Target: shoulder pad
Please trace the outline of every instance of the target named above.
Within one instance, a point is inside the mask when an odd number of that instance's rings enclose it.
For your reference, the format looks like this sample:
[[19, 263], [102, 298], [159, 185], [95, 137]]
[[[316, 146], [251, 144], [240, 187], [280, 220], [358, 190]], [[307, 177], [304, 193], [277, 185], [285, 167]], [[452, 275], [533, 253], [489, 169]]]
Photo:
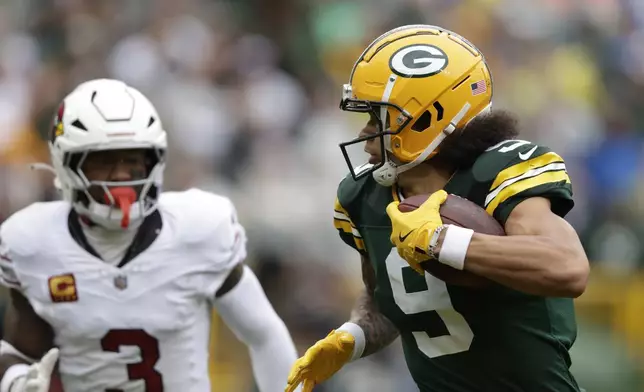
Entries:
[[[191, 189], [183, 192], [170, 192], [162, 194], [159, 204], [163, 214], [173, 221], [174, 235], [181, 244], [186, 247], [186, 255], [190, 255], [202, 265], [209, 274], [213, 273], [218, 274], [229, 270], [241, 262], [246, 258], [246, 237], [244, 229], [239, 222], [235, 208], [231, 200], [226, 197], [197, 189]], [[212, 283], [217, 287], [221, 282], [216, 279], [217, 284]]]
[[[11, 247], [13, 253], [23, 255], [33, 254], [37, 251], [35, 244], [41, 243], [40, 236], [47, 235], [49, 230], [59, 230], [53, 226], [62, 222], [66, 227], [67, 223], [66, 217], [70, 210], [71, 206], [67, 203], [63, 201], [57, 201], [55, 202], [42, 202], [34, 203], [15, 213], [2, 223], [0, 230], [0, 237], [4, 243]], [[58, 220], [55, 218], [64, 218]]]
[[354, 207], [360, 202], [361, 196], [376, 184], [372, 177], [373, 176], [366, 176], [356, 181], [349, 173], [338, 185], [337, 194], [337, 201], [350, 215]]
[[572, 207], [572, 190], [570, 181], [563, 158], [547, 147], [522, 140], [509, 140], [500, 143], [490, 148], [477, 159], [472, 169], [472, 173], [476, 181], [484, 186], [487, 191], [484, 203], [484, 209], [504, 224], [512, 209], [522, 201], [530, 197], [545, 197], [551, 200], [554, 211], [563, 217]]
[[61, 201], [56, 202], [47, 202], [35, 203], [15, 213], [0, 225], [0, 284], [12, 289], [22, 290], [23, 288], [20, 282], [18, 270], [24, 266], [24, 262], [33, 257], [38, 257], [39, 252], [50, 252], [46, 245], [49, 239], [55, 243], [56, 239], [50, 239], [67, 226], [67, 216], [71, 207], [68, 203]]
[[[486, 182], [494, 179], [499, 172], [508, 167], [519, 163], [532, 160], [552, 151], [548, 148], [523, 140], [507, 140], [487, 149], [476, 161], [472, 169], [474, 175], [477, 180], [481, 182]], [[555, 154], [557, 159], [562, 160], [559, 156]]]
[[174, 217], [178, 225], [179, 234], [186, 243], [193, 243], [203, 241], [212, 241], [212, 237], [213, 233], [221, 224], [237, 220], [236, 212], [232, 202], [226, 197], [194, 188], [180, 192], [164, 192], [161, 196], [159, 202], [161, 208]]

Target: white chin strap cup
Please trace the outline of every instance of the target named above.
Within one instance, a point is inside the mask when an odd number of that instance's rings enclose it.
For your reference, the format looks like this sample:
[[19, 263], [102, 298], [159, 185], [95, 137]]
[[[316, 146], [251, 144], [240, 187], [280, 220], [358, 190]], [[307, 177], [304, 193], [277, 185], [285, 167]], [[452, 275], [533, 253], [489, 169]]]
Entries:
[[396, 166], [388, 158], [384, 164], [384, 165], [375, 170], [372, 174], [373, 177], [377, 183], [383, 186], [388, 187], [392, 186], [396, 182], [398, 174], [399, 173]]

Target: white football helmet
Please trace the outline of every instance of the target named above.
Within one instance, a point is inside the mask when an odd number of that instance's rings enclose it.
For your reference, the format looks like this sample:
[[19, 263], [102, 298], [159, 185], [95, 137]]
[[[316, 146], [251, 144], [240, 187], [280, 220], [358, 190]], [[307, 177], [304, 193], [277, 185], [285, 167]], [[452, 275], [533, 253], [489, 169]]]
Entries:
[[[49, 144], [56, 186], [62, 191], [63, 198], [70, 202], [78, 214], [87, 218], [92, 222], [109, 229], [114, 229], [134, 225], [140, 222], [157, 208], [157, 199], [161, 191], [165, 161], [165, 153], [167, 146], [167, 138], [156, 110], [148, 99], [142, 93], [120, 81], [107, 79], [98, 79], [83, 83], [67, 96], [60, 105], [55, 117], [51, 132]], [[147, 179], [124, 182], [91, 181], [86, 177], [81, 168], [89, 153], [96, 151], [118, 149], [149, 149], [151, 159]], [[124, 213], [116, 206], [115, 197], [110, 191], [111, 187], [136, 187], [141, 189], [137, 200], [133, 200], [130, 210]], [[101, 186], [112, 205], [94, 199], [88, 190], [91, 186]]]

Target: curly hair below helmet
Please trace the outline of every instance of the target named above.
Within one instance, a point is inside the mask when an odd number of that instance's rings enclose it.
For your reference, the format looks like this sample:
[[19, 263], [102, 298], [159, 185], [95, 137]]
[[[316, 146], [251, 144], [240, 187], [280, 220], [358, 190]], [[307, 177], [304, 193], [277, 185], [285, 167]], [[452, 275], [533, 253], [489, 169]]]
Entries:
[[454, 170], [463, 169], [471, 167], [479, 156], [487, 149], [505, 140], [515, 139], [519, 134], [518, 125], [518, 121], [514, 115], [505, 111], [491, 111], [490, 113], [480, 115], [475, 118], [463, 128], [456, 130], [441, 143], [440, 150], [433, 158], [427, 161], [433, 165], [449, 168]]

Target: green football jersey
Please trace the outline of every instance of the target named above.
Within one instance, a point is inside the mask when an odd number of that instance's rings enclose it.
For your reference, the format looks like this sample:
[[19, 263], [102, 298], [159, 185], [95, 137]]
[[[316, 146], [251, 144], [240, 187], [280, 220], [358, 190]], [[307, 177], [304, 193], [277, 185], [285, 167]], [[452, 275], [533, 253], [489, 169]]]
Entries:
[[[390, 241], [391, 223], [385, 211], [387, 204], [402, 197], [396, 187], [381, 187], [370, 175], [356, 182], [349, 175], [339, 186], [335, 208], [334, 221], [342, 240], [368, 257], [376, 273], [375, 298], [381, 312], [399, 328], [408, 367], [421, 392], [495, 392], [512, 391], [559, 392], [580, 391], [570, 371], [570, 357], [568, 352], [576, 337], [576, 324], [572, 298], [546, 298], [524, 294], [499, 285], [484, 289], [475, 289], [449, 285], [427, 273], [423, 277], [414, 272], [398, 254]], [[471, 168], [457, 172], [444, 188], [449, 193], [464, 197], [478, 204], [503, 224], [514, 207], [527, 198], [538, 196], [549, 198], [553, 212], [563, 217], [573, 206], [571, 183], [562, 158], [547, 148], [519, 140], [510, 140], [492, 147], [482, 154]]]

